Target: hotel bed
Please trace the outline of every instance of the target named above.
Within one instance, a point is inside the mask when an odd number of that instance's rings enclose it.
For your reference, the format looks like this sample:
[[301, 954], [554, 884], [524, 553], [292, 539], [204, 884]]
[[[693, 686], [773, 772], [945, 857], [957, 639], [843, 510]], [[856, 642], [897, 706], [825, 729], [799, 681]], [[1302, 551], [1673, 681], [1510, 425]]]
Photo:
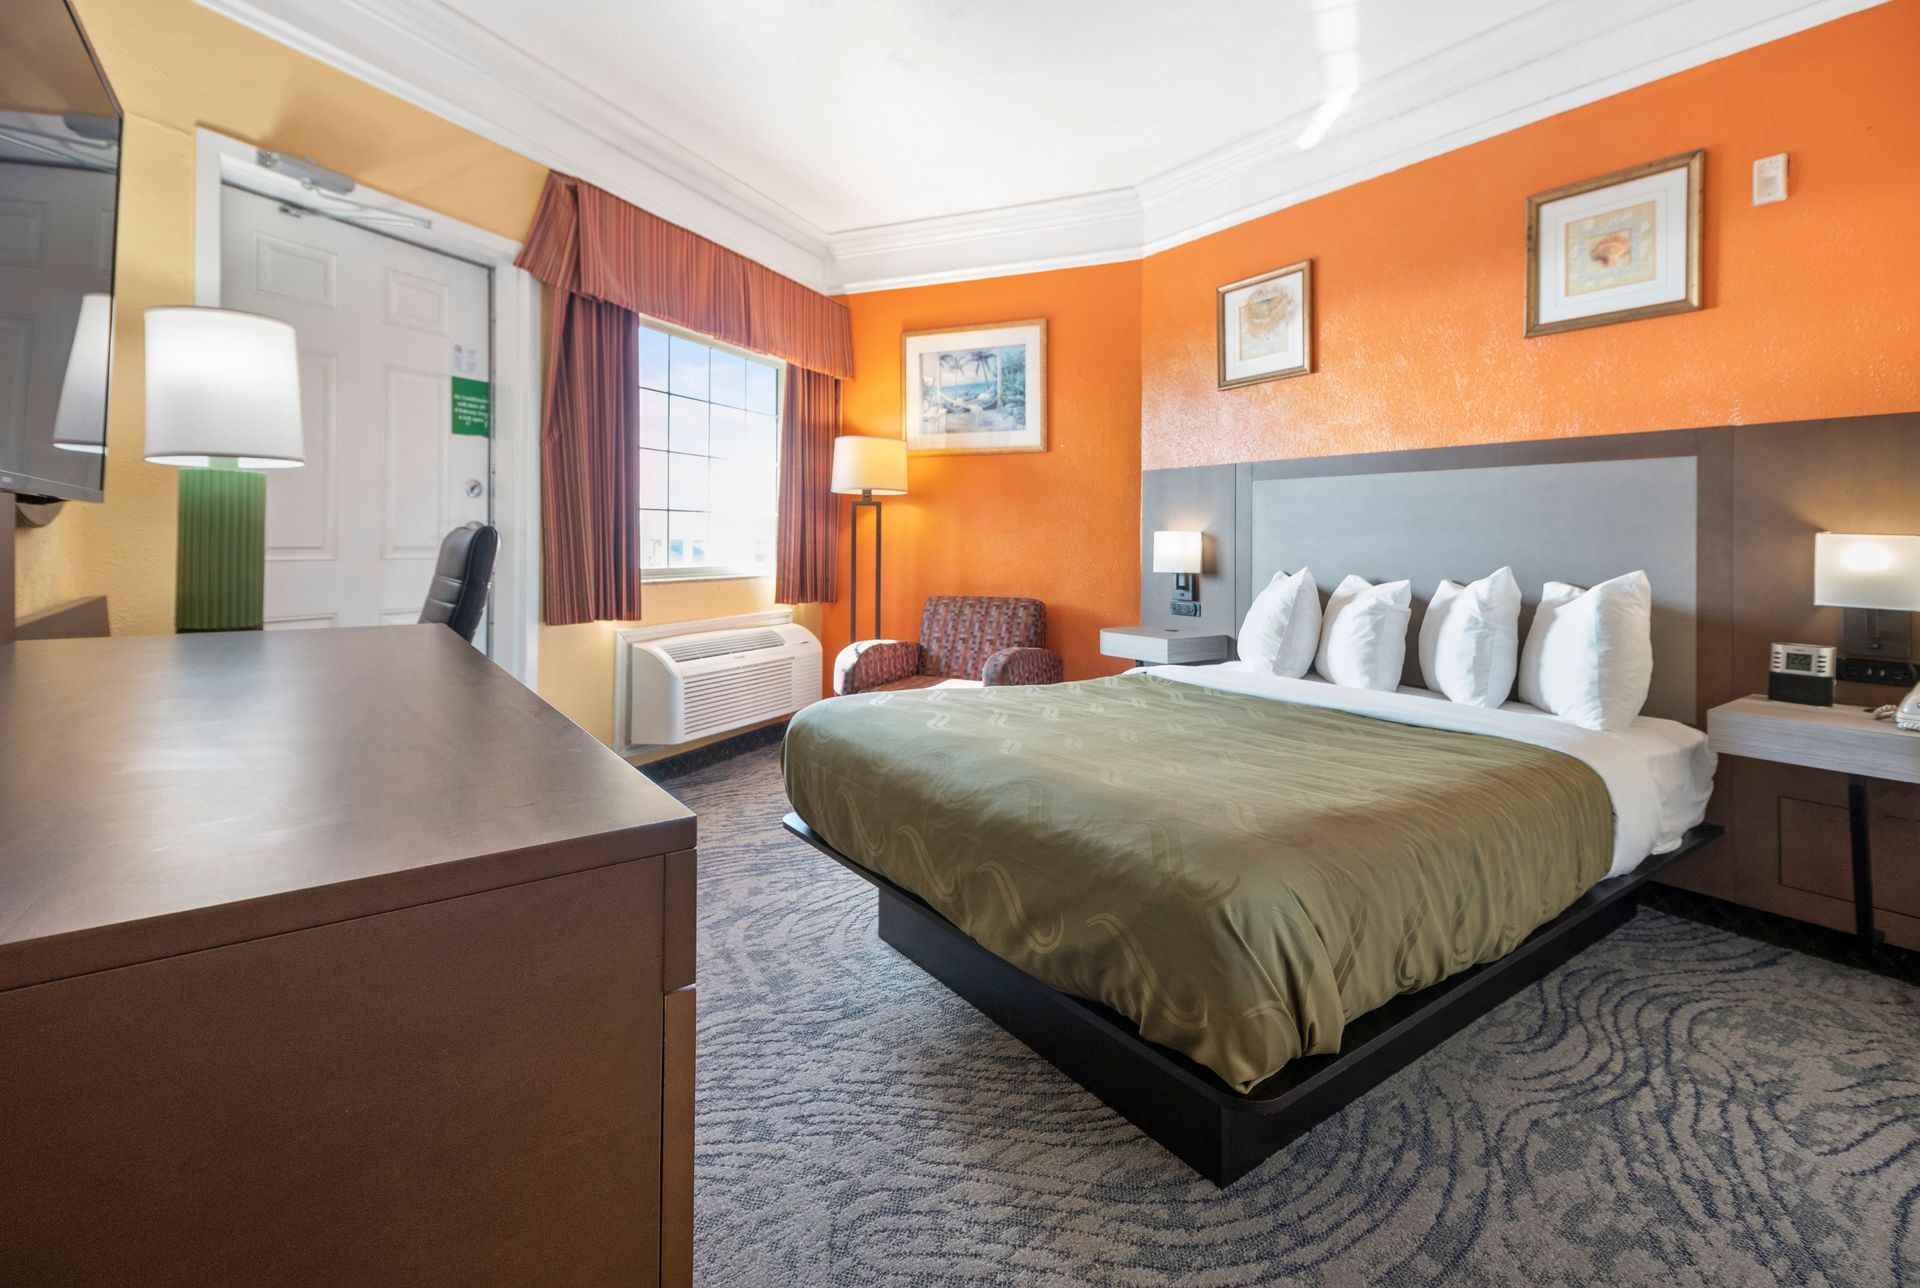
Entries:
[[1422, 691], [1378, 692], [1265, 675], [1234, 665], [1156, 668], [1098, 680], [1035, 688], [863, 695], [813, 705], [792, 720], [784, 756], [793, 830], [880, 887], [884, 936], [1221, 1185], [1356, 1094], [1631, 915], [1631, 891], [1652, 868], [1701, 840], [1714, 760], [1699, 731], [1645, 716], [1620, 733], [1594, 733], [1513, 702], [1500, 709], [1471, 708]]
[[[1564, 719], [1513, 703], [1491, 708], [1418, 690], [1282, 679], [1299, 666], [1161, 667], [1066, 685], [837, 698], [798, 713], [786, 738], [787, 827], [877, 887], [879, 935], [1217, 1184], [1227, 1184], [1341, 1106], [1630, 918], [1645, 880], [1719, 834], [1703, 820], [1715, 765], [1697, 724], [1705, 699], [1726, 687], [1723, 508], [1699, 484], [1725, 462], [1685, 433], [1149, 470], [1142, 477], [1142, 622], [1242, 635], [1255, 604], [1310, 566], [1331, 614], [1340, 575], [1411, 588], [1405, 638], [1400, 683], [1425, 682], [1423, 628], [1443, 580], [1509, 566], [1522, 596], [1518, 638], [1528, 639], [1550, 581], [1596, 587], [1643, 569], [1651, 667], [1626, 719]], [[1198, 621], [1169, 615], [1149, 555], [1155, 529], [1208, 531]]]

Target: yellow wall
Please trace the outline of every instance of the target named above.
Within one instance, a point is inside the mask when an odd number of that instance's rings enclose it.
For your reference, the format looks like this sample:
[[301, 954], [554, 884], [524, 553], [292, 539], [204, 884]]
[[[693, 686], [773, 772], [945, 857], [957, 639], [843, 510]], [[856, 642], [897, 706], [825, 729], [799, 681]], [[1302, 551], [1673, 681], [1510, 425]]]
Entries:
[[[771, 578], [749, 578], [706, 581], [651, 583], [643, 588], [643, 617], [639, 622], [595, 622], [565, 626], [543, 626], [540, 633], [537, 689], [545, 699], [602, 741], [614, 746], [613, 715], [614, 635], [621, 629], [765, 611], [774, 607]], [[818, 605], [796, 608], [795, 620], [818, 634], [822, 630]], [[660, 756], [634, 757], [637, 764]]]
[[176, 474], [142, 462], [142, 326], [146, 307], [193, 302], [194, 127], [202, 125], [265, 147], [311, 156], [368, 184], [507, 236], [523, 235], [544, 177], [543, 167], [184, 0], [75, 0], [126, 115], [116, 286], [117, 305], [105, 504], [71, 506], [44, 530], [20, 533], [17, 554], [19, 610], [25, 613], [83, 595], [106, 594], [116, 633], [156, 633], [173, 629]]
[[[69, 505], [50, 526], [17, 533], [17, 608], [22, 615], [84, 596], [106, 594], [115, 633], [162, 633], [173, 629], [177, 471], [143, 463], [142, 327], [145, 308], [193, 302], [195, 127], [202, 126], [263, 147], [310, 157], [376, 188], [510, 238], [524, 237], [544, 178], [543, 166], [201, 8], [190, 0], [74, 0], [126, 114], [116, 286], [117, 308], [105, 503]], [[541, 629], [539, 688], [556, 705], [602, 739], [611, 738], [613, 624]], [[770, 607], [770, 580], [684, 584], [646, 589], [647, 625]]]

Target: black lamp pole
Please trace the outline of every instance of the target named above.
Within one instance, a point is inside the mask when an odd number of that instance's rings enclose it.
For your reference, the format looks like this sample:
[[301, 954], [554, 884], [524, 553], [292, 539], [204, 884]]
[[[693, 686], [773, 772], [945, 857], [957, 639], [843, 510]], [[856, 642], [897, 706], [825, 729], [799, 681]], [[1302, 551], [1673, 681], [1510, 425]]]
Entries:
[[881, 639], [881, 585], [882, 515], [880, 502], [874, 499], [871, 489], [865, 489], [851, 507], [852, 530], [850, 544], [850, 635], [857, 635], [859, 614], [858, 609], [858, 511], [865, 506], [874, 509], [874, 593], [873, 634], [868, 638]]

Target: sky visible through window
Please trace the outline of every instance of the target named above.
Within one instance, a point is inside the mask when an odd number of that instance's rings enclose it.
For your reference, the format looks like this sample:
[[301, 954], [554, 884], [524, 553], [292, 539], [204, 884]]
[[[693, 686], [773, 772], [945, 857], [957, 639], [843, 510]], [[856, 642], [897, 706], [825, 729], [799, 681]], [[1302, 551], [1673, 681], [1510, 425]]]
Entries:
[[777, 489], [779, 369], [776, 363], [705, 344], [643, 324], [639, 327], [641, 550], [642, 570], [711, 570], [771, 575], [773, 570]]

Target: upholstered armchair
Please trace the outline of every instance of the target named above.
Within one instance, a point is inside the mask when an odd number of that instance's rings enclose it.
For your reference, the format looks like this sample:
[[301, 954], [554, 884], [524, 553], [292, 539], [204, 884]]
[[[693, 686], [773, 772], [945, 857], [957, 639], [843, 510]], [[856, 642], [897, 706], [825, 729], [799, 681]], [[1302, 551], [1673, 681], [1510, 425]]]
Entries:
[[1060, 656], [1044, 646], [1046, 608], [1041, 601], [1023, 598], [972, 596], [937, 596], [928, 598], [918, 641], [876, 640], [859, 641], [842, 650], [835, 662], [834, 690], [840, 694], [942, 687], [964, 687], [1058, 683], [1064, 675]]

